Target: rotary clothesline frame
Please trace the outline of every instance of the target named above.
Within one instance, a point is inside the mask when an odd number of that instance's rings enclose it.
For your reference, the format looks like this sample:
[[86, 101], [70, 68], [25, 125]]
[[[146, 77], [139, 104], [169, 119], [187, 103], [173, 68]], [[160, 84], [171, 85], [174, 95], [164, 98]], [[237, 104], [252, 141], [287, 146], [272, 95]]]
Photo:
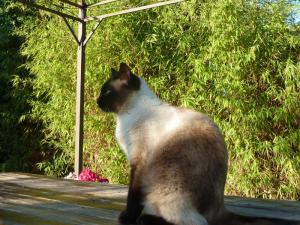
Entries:
[[[97, 16], [87, 16], [88, 9], [97, 6], [107, 4], [118, 1], [119, 0], [103, 0], [97, 3], [91, 4], [89, 5], [85, 3], [85, 0], [80, 0], [80, 3], [73, 2], [68, 0], [58, 0], [61, 2], [77, 8], [78, 8], [79, 12], [78, 17], [47, 7], [42, 5], [36, 4], [34, 0], [16, 0], [22, 3], [36, 8], [42, 10], [55, 14], [61, 17], [64, 21], [71, 34], [75, 40], [77, 44], [77, 74], [76, 97], [76, 115], [75, 138], [75, 173], [78, 177], [82, 170], [83, 162], [83, 126], [84, 104], [84, 90], [85, 68], [85, 49], [88, 42], [93, 35], [103, 19], [116, 16], [145, 10], [162, 6], [167, 5], [178, 3], [184, 0], [169, 0], [138, 7], [131, 8], [111, 13], [101, 15]], [[91, 32], [87, 36], [86, 23], [90, 21], [97, 21], [96, 25], [92, 28]], [[78, 31], [76, 36], [76, 34], [71, 26], [68, 21], [68, 19], [78, 22]]]

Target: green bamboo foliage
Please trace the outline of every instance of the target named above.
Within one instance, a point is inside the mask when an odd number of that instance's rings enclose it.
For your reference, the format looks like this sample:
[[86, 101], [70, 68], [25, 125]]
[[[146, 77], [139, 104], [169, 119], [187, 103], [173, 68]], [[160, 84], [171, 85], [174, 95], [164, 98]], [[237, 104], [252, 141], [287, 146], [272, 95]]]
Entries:
[[[206, 113], [216, 121], [224, 134], [230, 156], [230, 165], [226, 193], [257, 197], [299, 199], [300, 151], [299, 147], [300, 133], [299, 129], [300, 101], [299, 83], [300, 79], [300, 32], [299, 25], [293, 24], [288, 18], [293, 6], [287, 1], [225, 0], [208, 1], [192, 0], [176, 6], [171, 6], [145, 12], [112, 18], [103, 22], [87, 48], [87, 61], [85, 103], [85, 126], [84, 165], [97, 171], [116, 183], [126, 183], [128, 165], [114, 138], [114, 120], [112, 116], [101, 113], [98, 109], [95, 102], [101, 85], [109, 75], [110, 67], [116, 67], [122, 60], [132, 66], [135, 73], [144, 77], [156, 93], [163, 99], [176, 105], [192, 108]], [[44, 141], [51, 144], [55, 153], [53, 160], [41, 162], [39, 166], [46, 174], [61, 175], [72, 169], [74, 156], [74, 129], [76, 66], [76, 46], [62, 20], [43, 16], [34, 23], [26, 26], [20, 31], [26, 34], [26, 43], [23, 48], [23, 54], [31, 58], [27, 65], [36, 76], [32, 81], [35, 96], [43, 97], [43, 101], [32, 101], [32, 118], [41, 120], [45, 123]]]
[[36, 14], [33, 10], [24, 10], [11, 3], [9, 0], [4, 0], [0, 2], [0, 172], [5, 171], [39, 172], [35, 164], [42, 159], [48, 157], [44, 153], [48, 152], [48, 147], [41, 142], [44, 134], [40, 132], [41, 124], [41, 120], [32, 120], [28, 115], [31, 111], [30, 100], [36, 97], [32, 93], [32, 85], [31, 81], [34, 75], [24, 66], [27, 58], [20, 54], [20, 48], [25, 39], [17, 34], [13, 31], [17, 30], [26, 23], [32, 21]]

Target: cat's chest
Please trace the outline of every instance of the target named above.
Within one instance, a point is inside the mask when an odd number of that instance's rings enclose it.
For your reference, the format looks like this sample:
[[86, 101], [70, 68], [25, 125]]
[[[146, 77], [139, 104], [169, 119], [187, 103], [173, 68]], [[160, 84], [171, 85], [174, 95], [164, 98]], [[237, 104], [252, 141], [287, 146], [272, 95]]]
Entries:
[[132, 161], [133, 155], [135, 154], [134, 152], [136, 151], [138, 143], [139, 142], [134, 134], [134, 123], [130, 123], [132, 122], [128, 121], [128, 118], [117, 119], [117, 124], [115, 134], [118, 142], [120, 146], [124, 152], [126, 156], [129, 161]]
[[130, 158], [130, 141], [128, 135], [129, 129], [125, 129], [122, 125], [121, 123], [117, 123], [116, 129], [115, 131], [115, 135], [120, 146], [126, 155], [129, 160]]

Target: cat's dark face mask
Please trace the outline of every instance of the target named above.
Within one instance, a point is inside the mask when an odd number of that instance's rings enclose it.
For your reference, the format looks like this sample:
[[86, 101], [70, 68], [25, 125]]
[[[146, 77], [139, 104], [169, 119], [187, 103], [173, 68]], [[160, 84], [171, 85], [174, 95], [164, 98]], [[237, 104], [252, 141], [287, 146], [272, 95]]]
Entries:
[[111, 80], [110, 78], [109, 80], [105, 82], [101, 89], [100, 94], [97, 100], [97, 103], [101, 110], [105, 112], [116, 112], [118, 107], [117, 108], [117, 104], [119, 101], [119, 96], [115, 89], [114, 91], [113, 85], [112, 87], [111, 84], [110, 86]]
[[132, 74], [129, 67], [125, 64], [121, 62], [119, 72], [114, 69], [111, 70], [111, 76], [103, 85], [101, 89], [100, 94], [97, 100], [98, 106], [105, 112], [111, 112], [118, 113], [122, 109], [124, 105], [126, 105], [127, 100], [132, 93], [140, 89], [140, 81], [138, 77]]

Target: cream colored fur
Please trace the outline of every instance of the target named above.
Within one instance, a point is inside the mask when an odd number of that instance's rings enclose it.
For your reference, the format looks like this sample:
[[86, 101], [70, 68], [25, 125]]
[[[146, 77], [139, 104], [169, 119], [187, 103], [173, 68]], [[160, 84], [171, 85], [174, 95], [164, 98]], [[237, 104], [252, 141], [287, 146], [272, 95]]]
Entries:
[[[182, 121], [188, 121], [199, 114], [192, 111], [188, 111], [184, 113], [179, 109], [168, 104], [160, 100], [148, 87], [144, 80], [140, 78], [141, 82], [141, 87], [139, 91], [131, 96], [126, 108], [122, 109], [117, 115], [117, 119], [116, 136], [119, 143], [131, 164], [135, 164], [135, 160], [139, 160], [145, 156], [150, 162], [152, 155], [156, 153], [152, 151], [159, 145], [160, 145], [175, 133], [182, 129]], [[145, 207], [145, 212], [156, 215], [161, 216], [168, 221], [180, 225], [207, 225], [206, 219], [201, 215], [197, 211], [192, 205], [189, 196], [184, 196], [184, 193], [171, 193], [162, 199], [158, 199], [160, 195], [155, 190], [151, 190], [144, 203]], [[183, 195], [181, 199], [177, 199], [179, 195]], [[147, 181], [143, 184], [147, 187]], [[160, 206], [158, 210], [158, 202]]]

